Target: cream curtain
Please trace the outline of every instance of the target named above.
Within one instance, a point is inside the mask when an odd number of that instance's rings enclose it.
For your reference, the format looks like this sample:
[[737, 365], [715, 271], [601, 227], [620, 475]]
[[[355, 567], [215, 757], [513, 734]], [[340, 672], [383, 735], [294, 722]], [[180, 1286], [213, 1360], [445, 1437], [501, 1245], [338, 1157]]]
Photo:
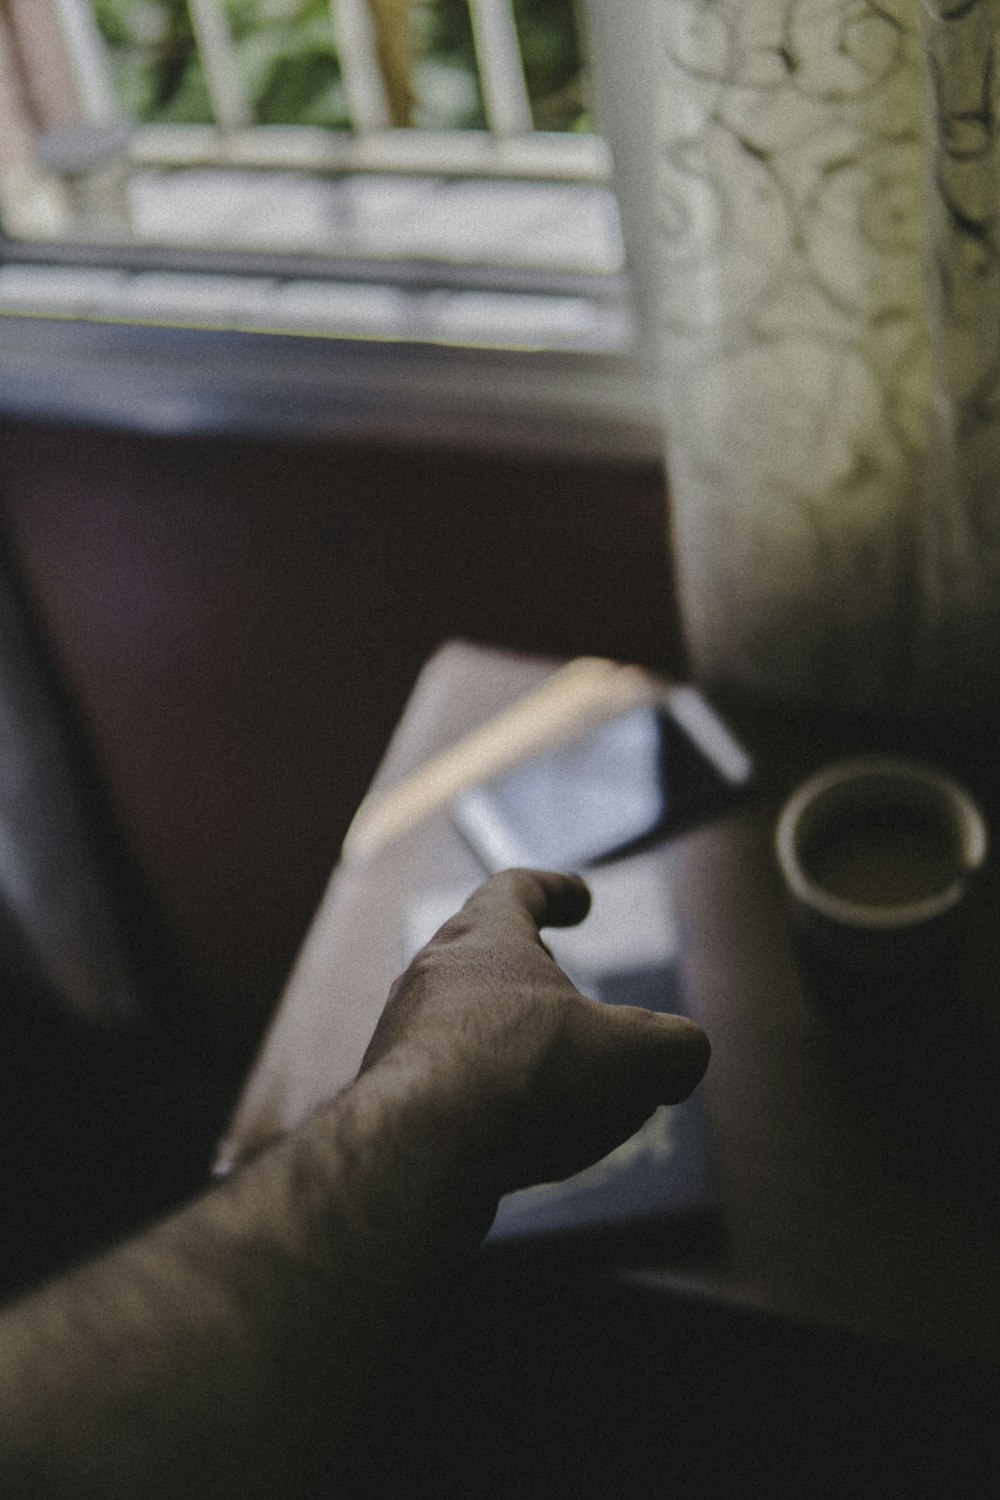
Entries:
[[696, 669], [707, 678], [830, 703], [918, 708], [951, 699], [977, 705], [996, 688], [1000, 666], [1000, 152], [997, 141], [999, 0], [687, 0], [659, 0], [657, 245], [668, 458], [682, 604]]

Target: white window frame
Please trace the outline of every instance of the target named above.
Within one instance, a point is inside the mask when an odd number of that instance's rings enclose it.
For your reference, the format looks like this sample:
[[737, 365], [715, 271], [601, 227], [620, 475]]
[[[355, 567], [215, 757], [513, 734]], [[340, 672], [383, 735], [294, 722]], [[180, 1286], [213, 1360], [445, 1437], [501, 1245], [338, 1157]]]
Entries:
[[[63, 316], [0, 318], [0, 416], [102, 425], [160, 434], [216, 433], [387, 441], [596, 458], [653, 460], [662, 454], [660, 403], [652, 338], [652, 257], [645, 217], [652, 199], [655, 0], [586, 0], [587, 36], [599, 118], [616, 160], [615, 176], [637, 309], [638, 346], [626, 354], [461, 347], [110, 323]], [[180, 253], [157, 258], [182, 269], [193, 260]]]

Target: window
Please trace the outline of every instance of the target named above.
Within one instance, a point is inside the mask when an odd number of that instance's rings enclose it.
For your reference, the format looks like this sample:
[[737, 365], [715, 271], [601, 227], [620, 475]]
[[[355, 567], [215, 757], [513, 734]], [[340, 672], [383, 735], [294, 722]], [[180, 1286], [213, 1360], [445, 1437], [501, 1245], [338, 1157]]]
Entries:
[[[254, 410], [278, 379], [299, 422], [335, 420], [324, 374], [336, 362], [345, 424], [366, 408], [386, 426], [399, 425], [399, 406], [452, 392], [473, 425], [529, 385], [551, 407], [557, 385], [585, 431], [600, 405], [634, 409], [629, 363], [633, 322], [608, 146], [593, 130], [574, 0], [7, 0], [0, 8], [0, 208], [5, 232], [0, 277], [0, 341], [24, 367], [28, 319], [50, 323], [47, 341], [64, 364], [74, 348], [100, 349], [108, 403], [138, 400], [134, 379], [151, 344], [134, 330], [158, 328], [158, 357], [217, 368], [203, 420], [220, 422]], [[177, 384], [160, 414], [194, 409]], [[275, 421], [281, 400], [264, 401]], [[127, 386], [114, 377], [134, 366]]]

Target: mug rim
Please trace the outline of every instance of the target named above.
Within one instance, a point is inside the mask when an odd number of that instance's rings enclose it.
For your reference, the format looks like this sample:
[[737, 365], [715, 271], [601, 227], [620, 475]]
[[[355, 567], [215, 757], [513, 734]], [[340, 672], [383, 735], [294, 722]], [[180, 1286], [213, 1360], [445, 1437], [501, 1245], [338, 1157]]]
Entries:
[[[811, 775], [788, 798], [779, 816], [775, 838], [777, 857], [787, 886], [798, 903], [840, 927], [877, 933], [917, 927], [947, 914], [963, 900], [969, 880], [985, 862], [988, 846], [987, 821], [972, 797], [955, 777], [913, 757], [868, 753], [836, 761]], [[801, 849], [804, 833], [808, 832], [810, 815], [825, 805], [828, 812], [840, 805], [846, 810], [869, 803], [880, 780], [890, 794], [886, 805], [900, 804], [900, 793], [910, 793], [901, 800], [941, 815], [956, 835], [955, 875], [943, 889], [914, 901], [875, 905], [838, 896], [811, 877], [804, 864]]]

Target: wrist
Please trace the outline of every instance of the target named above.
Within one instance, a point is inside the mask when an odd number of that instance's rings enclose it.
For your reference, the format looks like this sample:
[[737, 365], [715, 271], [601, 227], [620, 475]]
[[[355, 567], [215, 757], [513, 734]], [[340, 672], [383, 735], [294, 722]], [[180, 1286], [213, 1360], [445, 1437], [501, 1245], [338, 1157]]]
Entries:
[[403, 1060], [389, 1055], [364, 1072], [338, 1100], [315, 1115], [312, 1124], [322, 1174], [329, 1172], [334, 1183], [342, 1182], [346, 1165], [352, 1178], [366, 1185], [359, 1208], [365, 1222], [358, 1227], [370, 1247], [386, 1235], [394, 1244], [401, 1227], [417, 1252], [423, 1246], [432, 1263], [458, 1260], [475, 1249], [489, 1229], [502, 1192], [498, 1167], [500, 1128], [495, 1111], [487, 1110], [466, 1081], [449, 1078], [447, 1070], [422, 1065], [414, 1058]]

